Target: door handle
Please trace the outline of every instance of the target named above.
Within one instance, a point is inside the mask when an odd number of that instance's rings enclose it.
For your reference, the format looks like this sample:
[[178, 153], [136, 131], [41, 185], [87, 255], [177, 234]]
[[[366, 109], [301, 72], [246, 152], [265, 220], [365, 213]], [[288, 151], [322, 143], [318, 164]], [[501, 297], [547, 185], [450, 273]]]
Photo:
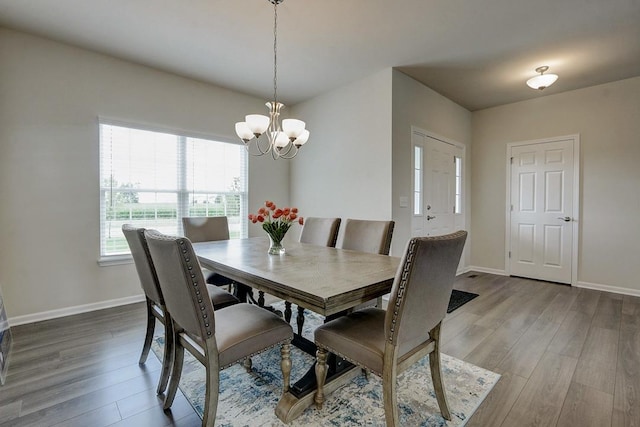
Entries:
[[431, 220], [436, 218], [436, 216], [433, 216], [427, 215], [427, 219], [426, 217], [427, 220]]
[[570, 222], [571, 221], [571, 217], [567, 216], [563, 217], [558, 217], [558, 219], [560, 219], [566, 222]]

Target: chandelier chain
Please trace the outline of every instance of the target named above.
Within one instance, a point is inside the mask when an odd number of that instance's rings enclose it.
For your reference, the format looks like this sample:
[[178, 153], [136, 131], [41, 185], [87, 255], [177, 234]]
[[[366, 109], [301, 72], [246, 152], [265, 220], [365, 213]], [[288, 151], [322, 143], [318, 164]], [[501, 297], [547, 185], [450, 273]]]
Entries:
[[277, 1], [273, 3], [274, 5], [274, 27], [273, 31], [274, 35], [274, 44], [273, 48], [274, 54], [274, 75], [273, 79], [274, 89], [274, 102], [278, 103], [277, 102], [277, 6], [278, 2]]

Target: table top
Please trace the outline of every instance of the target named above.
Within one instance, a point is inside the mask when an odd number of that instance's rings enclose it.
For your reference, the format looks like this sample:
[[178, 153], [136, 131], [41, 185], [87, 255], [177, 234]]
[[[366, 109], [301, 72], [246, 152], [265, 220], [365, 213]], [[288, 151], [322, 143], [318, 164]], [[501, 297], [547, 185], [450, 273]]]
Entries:
[[400, 260], [396, 257], [297, 243], [287, 243], [285, 255], [268, 255], [269, 242], [266, 237], [194, 243], [193, 246], [202, 266], [244, 284], [316, 312], [324, 316], [328, 316], [384, 295], [390, 291]]

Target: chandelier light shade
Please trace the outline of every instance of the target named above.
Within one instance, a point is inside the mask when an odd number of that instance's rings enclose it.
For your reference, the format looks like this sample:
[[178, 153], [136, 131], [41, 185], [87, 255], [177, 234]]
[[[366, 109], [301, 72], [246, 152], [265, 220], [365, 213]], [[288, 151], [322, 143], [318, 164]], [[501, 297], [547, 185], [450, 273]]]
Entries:
[[253, 155], [259, 156], [271, 153], [273, 159], [283, 158], [290, 159], [296, 156], [299, 150], [307, 141], [310, 134], [306, 127], [305, 122], [295, 119], [285, 119], [280, 122], [280, 112], [285, 106], [277, 100], [277, 6], [284, 0], [268, 0], [274, 7], [274, 42], [273, 46], [274, 55], [273, 100], [265, 104], [269, 110], [269, 115], [253, 114], [245, 115], [245, 122], [237, 122], [235, 126], [236, 133], [243, 143], [248, 152]]
[[547, 66], [543, 66], [536, 68], [536, 72], [541, 74], [526, 81], [527, 85], [533, 89], [542, 90], [551, 85], [559, 78], [556, 74], [543, 74], [550, 68]]

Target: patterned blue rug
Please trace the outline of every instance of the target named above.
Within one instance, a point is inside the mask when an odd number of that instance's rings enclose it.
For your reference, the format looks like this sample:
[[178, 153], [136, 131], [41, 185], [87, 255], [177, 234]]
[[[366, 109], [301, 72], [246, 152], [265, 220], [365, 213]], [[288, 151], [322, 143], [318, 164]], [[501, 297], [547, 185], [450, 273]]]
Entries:
[[[427, 356], [398, 377], [398, 398], [401, 426], [463, 426], [494, 386], [500, 375], [446, 355], [442, 353], [443, 377], [453, 420], [447, 422], [440, 414], [433, 389]], [[239, 363], [220, 372], [220, 391], [216, 426], [287, 426], [275, 416], [274, 410], [280, 397], [282, 385], [280, 366], [280, 352], [277, 348], [253, 357], [253, 371], [249, 374]], [[313, 407], [309, 408], [288, 426], [385, 426], [381, 379], [371, 374], [367, 379], [361, 374], [348, 384], [327, 396], [323, 409], [319, 412]], [[180, 389], [197, 412], [202, 417], [205, 390], [204, 379], [204, 367], [186, 351]], [[300, 378], [313, 363], [313, 358], [292, 346], [292, 382]], [[311, 339], [314, 327], [322, 322], [322, 318], [314, 313], [307, 312], [303, 335]], [[161, 359], [163, 338], [157, 337], [152, 347], [155, 354]], [[283, 309], [276, 304], [274, 308]]]

